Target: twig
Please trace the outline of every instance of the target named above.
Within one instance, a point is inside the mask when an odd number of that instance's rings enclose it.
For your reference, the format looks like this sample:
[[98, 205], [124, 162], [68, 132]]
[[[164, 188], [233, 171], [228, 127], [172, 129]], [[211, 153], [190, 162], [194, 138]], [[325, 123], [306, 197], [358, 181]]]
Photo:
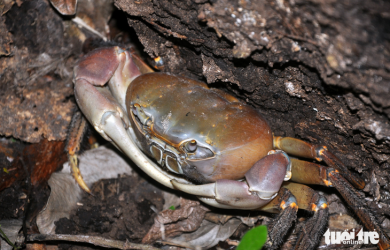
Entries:
[[116, 240], [112, 240], [101, 237], [95, 236], [77, 235], [55, 234], [46, 235], [48, 234], [32, 234], [27, 236], [27, 241], [31, 242], [38, 241], [60, 241], [79, 242], [93, 244], [93, 245], [108, 248], [114, 248], [126, 250], [129, 249], [154, 250], [158, 250], [160, 249], [148, 245], [132, 243], [127, 241], [125, 242]]
[[107, 41], [107, 37], [106, 37], [94, 29], [85, 22], [80, 18], [78, 17], [76, 17], [71, 20], [79, 26], [79, 27], [84, 28], [96, 35], [98, 36], [105, 41]]
[[167, 34], [171, 35], [176, 38], [182, 39], [186, 39], [188, 38], [184, 35], [182, 35], [178, 33], [172, 31], [159, 25], [153, 21], [151, 20], [145, 19], [145, 21], [146, 21], [150, 24], [157, 28], [160, 32], [165, 33], [169, 33]]

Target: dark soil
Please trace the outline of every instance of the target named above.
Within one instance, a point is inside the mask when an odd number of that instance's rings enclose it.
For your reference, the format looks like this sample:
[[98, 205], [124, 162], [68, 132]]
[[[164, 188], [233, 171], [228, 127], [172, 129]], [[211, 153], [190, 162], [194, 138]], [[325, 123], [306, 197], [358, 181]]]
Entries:
[[[86, 194], [80, 203], [84, 205], [78, 207], [70, 216], [71, 219], [62, 218], [56, 224], [56, 234], [64, 234], [92, 235], [124, 241], [128, 240], [139, 244], [152, 225], [155, 214], [151, 207], [154, 207], [155, 211], [161, 211], [163, 206], [164, 199], [159, 188], [151, 184], [136, 174], [134, 175], [113, 180], [103, 180], [94, 184], [91, 190], [94, 196]], [[62, 249], [67, 249], [73, 245], [69, 244], [62, 244], [58, 246]], [[71, 249], [78, 249], [73, 247]]]

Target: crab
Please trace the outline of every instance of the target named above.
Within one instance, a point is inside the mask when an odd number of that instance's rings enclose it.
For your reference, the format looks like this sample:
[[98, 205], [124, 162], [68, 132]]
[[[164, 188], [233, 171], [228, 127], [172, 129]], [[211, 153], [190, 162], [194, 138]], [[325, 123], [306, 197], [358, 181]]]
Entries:
[[[379, 233], [379, 248], [384, 249], [390, 248], [390, 239], [379, 225], [375, 216], [366, 206], [357, 189], [364, 189], [365, 183], [360, 177], [349, 171], [345, 165], [324, 146], [312, 144], [295, 138], [274, 136], [266, 120], [253, 108], [221, 90], [209, 88], [206, 84], [198, 81], [165, 73], [155, 72], [137, 56], [129, 50], [118, 47], [105, 47], [94, 50], [81, 58], [74, 70], [75, 97], [81, 111], [97, 132], [123, 152], [148, 175], [166, 187], [182, 191], [196, 196], [203, 202], [214, 207], [226, 209], [260, 210], [279, 214], [274, 223], [269, 227], [268, 248], [275, 248], [282, 242], [283, 238], [295, 219], [298, 208], [313, 212], [312, 216], [301, 230], [295, 245], [300, 249], [311, 249], [315, 247], [327, 226], [328, 206], [325, 198], [306, 185], [311, 184], [335, 187], [354, 211], [367, 229]], [[77, 168], [77, 146], [73, 148], [70, 140], [69, 153], [75, 178], [84, 189], [89, 192]], [[328, 166], [312, 163], [313, 160], [324, 161]], [[85, 127], [85, 123], [81, 123], [80, 127]], [[293, 158], [288, 155], [299, 157], [299, 159]], [[311, 161], [299, 160], [303, 158]]]

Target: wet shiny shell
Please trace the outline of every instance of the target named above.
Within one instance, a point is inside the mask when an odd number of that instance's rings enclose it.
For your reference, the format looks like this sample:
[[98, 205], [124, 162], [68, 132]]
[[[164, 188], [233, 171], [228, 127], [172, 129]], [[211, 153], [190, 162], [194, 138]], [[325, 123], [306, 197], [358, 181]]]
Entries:
[[[195, 140], [199, 145], [203, 145], [213, 151], [216, 156], [206, 159], [191, 159], [186, 156], [183, 172], [188, 178], [202, 182], [210, 182], [220, 179], [241, 179], [254, 163], [266, 155], [268, 151], [272, 149], [272, 133], [266, 121], [257, 111], [233, 97], [220, 90], [208, 88], [207, 84], [186, 78], [162, 73], [149, 73], [137, 77], [129, 86], [126, 97], [126, 103], [130, 118], [132, 116], [131, 112], [133, 104], [139, 104], [143, 110], [153, 121], [153, 135], [163, 140], [168, 144], [175, 147], [179, 151], [183, 151], [183, 141]], [[138, 139], [143, 146], [143, 151], [150, 156], [150, 150], [143, 133], [135, 131]], [[133, 127], [137, 127], [137, 121], [130, 119]]]

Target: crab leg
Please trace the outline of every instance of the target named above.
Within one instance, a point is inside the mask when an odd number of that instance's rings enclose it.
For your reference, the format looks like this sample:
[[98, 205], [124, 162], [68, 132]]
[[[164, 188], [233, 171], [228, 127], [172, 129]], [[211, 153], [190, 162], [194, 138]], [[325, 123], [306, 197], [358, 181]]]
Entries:
[[379, 243], [378, 245], [380, 249], [390, 249], [390, 238], [380, 225], [376, 217], [369, 207], [363, 202], [362, 195], [347, 181], [344, 178], [338, 171], [334, 170], [328, 173], [328, 177], [333, 186], [336, 187], [345, 200], [354, 211], [363, 223], [366, 228], [370, 231], [374, 231], [378, 232], [379, 236]]
[[292, 158], [291, 157], [292, 167], [291, 169], [292, 173], [292, 177], [290, 180], [298, 183], [305, 184], [311, 184], [327, 186], [331, 186], [330, 181], [328, 181], [327, 173], [328, 173], [329, 168], [315, 163], [300, 160]]
[[[82, 82], [89, 85], [103, 86], [109, 79], [118, 74], [114, 74], [119, 67], [123, 70], [126, 60], [123, 60], [130, 55], [117, 47], [113, 48], [104, 48], [98, 49], [90, 53], [86, 56], [82, 58], [74, 70], [75, 95], [79, 104], [81, 103], [78, 93], [82, 93], [78, 85]], [[84, 181], [78, 168], [78, 155], [80, 151], [81, 140], [87, 129], [87, 125], [85, 120], [78, 111], [76, 112], [72, 119], [70, 129], [70, 133], [66, 148], [68, 155], [68, 159], [75, 179], [81, 188], [90, 194], [90, 190]], [[88, 102], [93, 102], [93, 96], [89, 96], [88, 100], [84, 101], [83, 107], [79, 106], [83, 112], [87, 111], [88, 120], [92, 123], [91, 119], [94, 115], [92, 111], [88, 112]], [[133, 67], [126, 71], [131, 72], [136, 76], [140, 74], [138, 70]], [[98, 93], [92, 89], [86, 88], [89, 92], [82, 94], [86, 96], [92, 92]], [[102, 95], [97, 94], [96, 97], [98, 102], [104, 102], [105, 100], [101, 101]], [[105, 99], [109, 99], [112, 104], [114, 101], [106, 95]]]
[[[270, 241], [267, 246], [271, 249], [275, 249], [279, 246], [291, 225], [296, 218], [296, 212], [298, 208], [311, 212], [313, 216], [305, 222], [303, 226], [299, 229], [298, 238], [295, 244], [295, 249], [313, 249], [317, 243], [327, 225], [328, 211], [328, 207], [326, 199], [309, 187], [298, 183], [285, 182], [281, 187], [289, 191], [290, 195], [286, 197], [286, 193], [280, 192], [279, 195], [268, 204], [258, 210], [276, 213], [275, 212], [280, 213], [269, 226], [269, 235]], [[295, 203], [290, 201], [295, 200]]]
[[158, 182], [167, 187], [172, 188], [171, 180], [175, 178], [175, 177], [161, 171], [159, 167], [144, 154], [133, 141], [129, 135], [127, 130], [124, 128], [122, 119], [118, 115], [114, 114], [108, 114], [102, 125], [102, 128], [105, 133], [119, 149], [120, 149], [139, 167], [147, 174]]
[[291, 180], [301, 183], [308, 184], [316, 184], [335, 187], [343, 197], [348, 204], [358, 216], [368, 230], [378, 232], [380, 236], [379, 246], [383, 249], [388, 249], [390, 246], [390, 239], [380, 226], [376, 218], [370, 209], [362, 201], [362, 195], [335, 169], [308, 162], [295, 159], [291, 159], [292, 165], [292, 176]]
[[366, 183], [359, 177], [355, 175], [351, 172], [348, 169], [337, 157], [327, 150], [326, 146], [322, 146], [314, 145], [304, 141], [289, 137], [274, 137], [274, 147], [283, 150], [289, 154], [297, 156], [311, 159], [315, 159], [318, 161], [324, 160], [329, 166], [336, 169], [340, 171], [344, 178], [348, 180], [354, 187], [359, 189], [363, 189]]
[[281, 148], [289, 153], [308, 158], [316, 158], [316, 155], [325, 161], [330, 167], [322, 166], [318, 164], [302, 161], [295, 159], [291, 159], [292, 165], [292, 176], [291, 180], [301, 183], [308, 184], [316, 184], [335, 187], [343, 197], [344, 199], [361, 220], [366, 228], [371, 231], [376, 231], [380, 234], [379, 244], [380, 248], [385, 249], [390, 248], [390, 237], [384, 232], [370, 208], [367, 207], [362, 201], [362, 195], [347, 181], [352, 180], [358, 187], [364, 187], [364, 182], [347, 170], [349, 174], [343, 175], [344, 168], [346, 168], [337, 157], [332, 154], [323, 147], [319, 147], [293, 138], [288, 138], [274, 137], [274, 144], [276, 148]]
[[67, 151], [68, 160], [71, 170], [75, 179], [81, 188], [86, 192], [91, 193], [89, 188], [83, 179], [78, 166], [78, 156], [80, 152], [81, 148], [81, 142], [87, 130], [87, 122], [80, 112], [81, 111], [76, 111], [73, 116], [69, 130], [68, 140], [65, 149], [66, 153]]
[[299, 231], [297, 240], [295, 244], [295, 249], [314, 249], [318, 243], [324, 231], [327, 226], [328, 214], [329, 214], [327, 200], [321, 195], [309, 187], [301, 184], [295, 183], [285, 183], [282, 187], [289, 189], [293, 193], [296, 198], [298, 202], [298, 207], [305, 210], [313, 213], [312, 217], [305, 222], [298, 230]]
[[278, 195], [269, 203], [264, 207], [259, 210], [263, 210], [261, 211], [276, 212], [280, 214], [268, 225], [268, 237], [266, 245], [268, 249], [277, 249], [281, 244], [287, 232], [291, 228], [297, 217], [297, 213], [298, 209], [297, 201], [291, 191], [287, 189], [282, 187]]
[[[309, 187], [298, 183], [285, 182], [282, 186], [281, 190], [277, 197], [267, 204], [258, 210], [280, 214], [268, 225], [269, 231], [269, 239], [267, 247], [271, 249], [276, 249], [283, 241], [283, 239], [292, 224], [296, 219], [296, 213], [298, 208], [314, 213], [312, 217], [306, 221], [304, 225], [299, 229], [298, 238], [295, 244], [295, 249], [313, 249], [316, 245], [324, 230], [327, 225], [328, 211], [328, 207], [326, 199]], [[283, 189], [288, 191], [289, 192], [283, 191]]]

